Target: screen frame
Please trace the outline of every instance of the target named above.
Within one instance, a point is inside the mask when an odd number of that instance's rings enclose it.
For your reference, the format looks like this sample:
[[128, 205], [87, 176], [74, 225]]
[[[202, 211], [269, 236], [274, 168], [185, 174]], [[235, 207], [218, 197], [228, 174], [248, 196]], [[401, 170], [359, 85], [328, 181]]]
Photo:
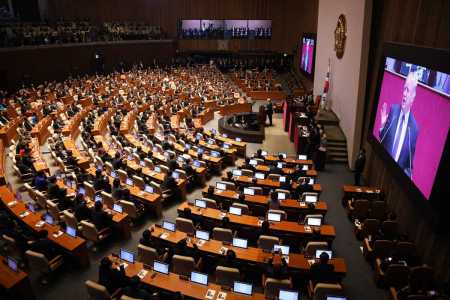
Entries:
[[[299, 58], [297, 65], [298, 69], [301, 74], [309, 79], [313, 80], [314, 79], [315, 67], [316, 59], [317, 39], [317, 34], [315, 33], [303, 33], [300, 39], [298, 46], [298, 60]], [[311, 75], [300, 67], [303, 47], [303, 38], [308, 38], [313, 39], [315, 44], [313, 51], [313, 59], [312, 68]]]
[[406, 62], [411, 63], [450, 74], [450, 61], [448, 58], [450, 55], [450, 51], [446, 49], [440, 49], [423, 47], [407, 44], [388, 42], [384, 44], [378, 71], [375, 91], [371, 110], [369, 126], [367, 134], [367, 140], [377, 154], [385, 163], [387, 169], [398, 181], [401, 189], [411, 198], [416, 202], [428, 203], [432, 206], [438, 209], [441, 204], [437, 199], [442, 198], [437, 196], [445, 190], [446, 175], [444, 171], [445, 167], [450, 161], [450, 153], [449, 155], [450, 143], [449, 138], [450, 134], [449, 130], [434, 180], [433, 186], [428, 200], [415, 184], [401, 169], [379, 141], [373, 135], [373, 131], [381, 92], [381, 88], [385, 69], [386, 58], [391, 57]]

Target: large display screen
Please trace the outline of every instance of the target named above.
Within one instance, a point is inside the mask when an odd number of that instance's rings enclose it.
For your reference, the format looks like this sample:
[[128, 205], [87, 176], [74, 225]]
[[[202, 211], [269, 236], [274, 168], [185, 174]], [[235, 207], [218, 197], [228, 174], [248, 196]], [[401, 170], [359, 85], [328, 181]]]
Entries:
[[214, 20], [198, 19], [196, 20], [181, 20], [181, 25], [179, 31], [179, 36], [184, 39], [270, 39], [272, 34], [272, 20]]
[[372, 135], [382, 146], [388, 155], [424, 196], [428, 200], [431, 194], [446, 143], [450, 124], [450, 74], [421, 65], [414, 61], [386, 56], [385, 60], [375, 117], [372, 128]]
[[307, 75], [312, 75], [313, 73], [315, 54], [315, 45], [316, 41], [315, 37], [308, 35], [304, 35], [302, 38], [300, 45], [300, 52], [299, 50], [300, 56], [300, 70]]

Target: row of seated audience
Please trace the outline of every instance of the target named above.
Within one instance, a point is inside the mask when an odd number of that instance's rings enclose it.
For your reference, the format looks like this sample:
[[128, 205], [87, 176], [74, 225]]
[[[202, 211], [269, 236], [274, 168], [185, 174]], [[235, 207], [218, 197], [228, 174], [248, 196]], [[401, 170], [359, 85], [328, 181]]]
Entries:
[[181, 30], [181, 37], [185, 39], [230, 39], [228, 38], [237, 39], [242, 39], [246, 38], [255, 39], [270, 39], [272, 35], [272, 29], [269, 27], [260, 27], [251, 29], [246, 27], [234, 27], [227, 29], [222, 28], [224, 27], [215, 27], [212, 23], [208, 27], [202, 28], [189, 28]]
[[94, 25], [87, 21], [63, 21], [65, 22], [47, 23], [6, 22], [0, 23], [0, 47], [15, 47], [35, 45], [63, 44], [70, 43], [85, 43], [101, 41], [140, 40], [144, 40], [161, 39], [165, 37], [163, 30], [158, 26], [150, 25], [143, 22], [110, 22], [104, 23], [100, 26]]

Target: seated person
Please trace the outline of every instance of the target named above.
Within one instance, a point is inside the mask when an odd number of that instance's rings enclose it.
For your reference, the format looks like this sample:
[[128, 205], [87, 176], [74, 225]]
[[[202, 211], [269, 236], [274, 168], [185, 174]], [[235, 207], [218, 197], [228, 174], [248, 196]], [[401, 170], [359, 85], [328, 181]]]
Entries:
[[111, 191], [111, 188], [108, 179], [103, 176], [102, 171], [99, 169], [97, 169], [94, 181], [94, 189], [97, 191], [102, 190]]
[[121, 156], [119, 152], [116, 152], [113, 160], [112, 161], [112, 165], [115, 170], [120, 169], [122, 169], [124, 167], [124, 163], [122, 161]]
[[43, 230], [39, 232], [38, 233], [38, 239], [30, 244], [30, 250], [36, 252], [43, 254], [47, 259], [49, 261], [50, 261], [57, 256], [56, 247], [55, 249], [54, 243], [49, 240], [48, 237], [48, 232], [47, 230]]
[[164, 180], [161, 186], [163, 190], [163, 192], [170, 191], [175, 192], [178, 188], [177, 184], [175, 180], [172, 176], [172, 172], [170, 170], [166, 175]]
[[312, 264], [310, 268], [311, 280], [314, 286], [318, 283], [335, 283], [336, 281], [335, 275], [334, 272], [334, 265], [330, 264], [329, 263], [329, 256], [326, 252], [322, 252], [320, 256], [319, 262]]
[[132, 298], [146, 300], [153, 299], [152, 295], [146, 290], [141, 286], [139, 277], [137, 275], [133, 277], [129, 280], [129, 284], [123, 289], [123, 295], [125, 295]]
[[144, 230], [142, 234], [142, 238], [139, 241], [139, 243], [143, 245], [149, 247], [153, 247], [154, 249], [154, 246], [151, 239], [151, 234], [150, 230], [146, 229], [147, 230]]
[[236, 254], [232, 249], [228, 249], [224, 258], [221, 259], [218, 265], [219, 266], [221, 266], [231, 268], [239, 268], [239, 266], [236, 260]]
[[289, 276], [287, 263], [285, 259], [279, 254], [281, 253], [274, 253], [272, 257], [272, 258], [269, 259], [268, 264], [266, 267], [265, 275], [266, 279], [268, 277], [273, 278], [279, 280], [289, 279], [290, 276]]
[[280, 207], [280, 200], [278, 198], [278, 193], [274, 191], [270, 194], [269, 209], [279, 209]]
[[70, 150], [68, 150], [66, 156], [66, 164], [70, 166], [74, 166], [77, 165], [77, 160], [73, 155], [72, 151]]
[[112, 225], [112, 215], [107, 213], [103, 209], [103, 204], [100, 202], [96, 202], [94, 206], [94, 212], [92, 212], [92, 216], [91, 217], [92, 221], [96, 227], [99, 231]]
[[122, 199], [123, 189], [122, 189], [120, 184], [120, 180], [119, 178], [115, 178], [113, 181], [112, 190], [112, 195], [115, 200], [117, 200]]
[[74, 214], [77, 220], [80, 221], [85, 220], [89, 220], [91, 216], [91, 211], [87, 206], [86, 202], [84, 198], [84, 195], [78, 193], [74, 201], [75, 203], [74, 210]]
[[107, 256], [101, 260], [99, 268], [98, 279], [98, 283], [106, 287], [106, 288], [110, 294], [113, 294], [117, 289], [122, 288], [126, 285], [127, 279], [125, 274], [125, 270], [123, 265], [120, 266], [120, 269], [114, 268], [112, 262]]
[[33, 183], [37, 190], [42, 191], [47, 191], [48, 185], [47, 177], [46, 176], [44, 172], [45, 171], [39, 171], [34, 179]]

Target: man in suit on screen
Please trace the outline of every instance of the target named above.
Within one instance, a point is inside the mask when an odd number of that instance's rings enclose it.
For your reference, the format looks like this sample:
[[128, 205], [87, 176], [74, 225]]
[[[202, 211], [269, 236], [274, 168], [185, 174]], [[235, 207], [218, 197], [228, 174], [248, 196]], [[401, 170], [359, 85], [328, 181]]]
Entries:
[[387, 110], [387, 103], [383, 104], [381, 112], [380, 141], [396, 162], [409, 177], [412, 177], [413, 162], [419, 128], [411, 111], [411, 108], [415, 99], [418, 80], [414, 72], [410, 72], [406, 78], [403, 88], [402, 99], [400, 105], [396, 104], [392, 104], [388, 115]]

